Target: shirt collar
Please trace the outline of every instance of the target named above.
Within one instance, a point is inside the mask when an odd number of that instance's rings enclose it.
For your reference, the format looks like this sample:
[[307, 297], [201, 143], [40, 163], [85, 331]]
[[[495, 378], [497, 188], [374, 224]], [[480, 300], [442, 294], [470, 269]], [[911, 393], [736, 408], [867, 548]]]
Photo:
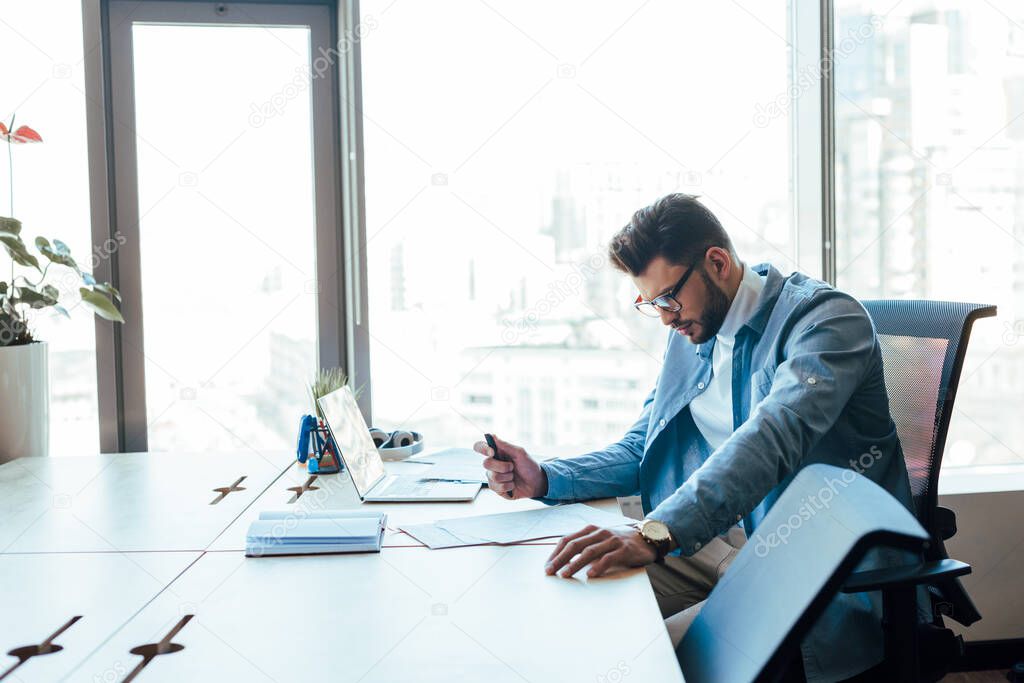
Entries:
[[742, 326], [750, 319], [757, 307], [760, 294], [764, 286], [761, 276], [749, 267], [744, 265], [742, 278], [725, 318], [716, 336], [725, 339], [730, 339], [734, 337]]
[[[742, 328], [747, 328], [758, 335], [763, 333], [768, 320], [785, 283], [785, 279], [779, 271], [769, 263], [761, 263], [745, 270], [750, 271], [757, 276], [762, 276], [766, 277], [749, 318], [738, 326]], [[704, 360], [710, 359], [717, 337], [717, 335], [706, 342], [697, 346], [694, 352]], [[749, 275], [745, 272], [744, 279]]]

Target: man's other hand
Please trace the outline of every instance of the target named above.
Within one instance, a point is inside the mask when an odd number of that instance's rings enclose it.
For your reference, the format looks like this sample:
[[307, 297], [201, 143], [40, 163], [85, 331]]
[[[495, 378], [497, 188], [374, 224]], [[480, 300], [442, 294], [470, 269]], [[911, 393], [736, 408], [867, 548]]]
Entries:
[[601, 528], [589, 524], [581, 530], [562, 538], [556, 546], [545, 567], [546, 574], [553, 575], [557, 573], [563, 577], [570, 577], [589, 564], [587, 576], [591, 578], [605, 575], [617, 569], [644, 566], [654, 562], [658, 556], [655, 548], [646, 542], [635, 528], [629, 527]]

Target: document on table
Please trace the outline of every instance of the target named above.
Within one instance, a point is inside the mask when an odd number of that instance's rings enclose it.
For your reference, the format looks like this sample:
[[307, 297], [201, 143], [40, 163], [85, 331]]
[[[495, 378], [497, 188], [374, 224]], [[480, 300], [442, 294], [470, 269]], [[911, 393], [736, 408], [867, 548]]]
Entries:
[[459, 480], [471, 482], [478, 481], [486, 483], [486, 475], [482, 465], [483, 456], [471, 449], [457, 448], [449, 448], [429, 454], [406, 459], [406, 463], [415, 464], [421, 462], [425, 464], [434, 463], [420, 474], [424, 478], [430, 478]]
[[579, 530], [589, 524], [601, 526], [617, 526], [633, 523], [633, 519], [602, 511], [584, 504], [576, 503], [532, 510], [439, 520], [431, 524], [408, 525], [399, 528], [432, 549], [481, 544], [510, 544], [545, 538], [560, 537]]
[[431, 523], [402, 526], [400, 529], [431, 549], [437, 549], [475, 545], [490, 544], [491, 542], [477, 538], [463, 537], [455, 535], [443, 528]]

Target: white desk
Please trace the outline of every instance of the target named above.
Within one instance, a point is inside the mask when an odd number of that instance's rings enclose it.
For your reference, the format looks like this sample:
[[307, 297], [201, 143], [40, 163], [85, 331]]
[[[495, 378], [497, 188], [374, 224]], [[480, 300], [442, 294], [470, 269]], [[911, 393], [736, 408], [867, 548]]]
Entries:
[[[245, 550], [245, 531], [263, 510], [296, 510], [297, 515], [315, 511], [360, 508], [378, 510], [388, 515], [388, 530], [384, 542], [386, 547], [423, 546], [417, 540], [396, 529], [403, 524], [427, 523], [439, 519], [543, 508], [546, 504], [530, 499], [506, 500], [485, 487], [473, 502], [435, 503], [361, 503], [347, 472], [319, 476], [310, 484], [317, 489], [305, 491], [296, 500], [294, 488], [303, 486], [310, 478], [304, 466], [296, 462], [276, 481], [222, 534], [210, 545], [209, 550]], [[430, 466], [389, 462], [384, 464], [388, 473], [416, 475], [425, 471]], [[619, 511], [615, 498], [589, 502], [595, 507], [618, 515]]]
[[172, 640], [185, 650], [153, 658], [138, 679], [144, 681], [208, 680], [214, 671], [218, 680], [333, 681], [524, 681], [582, 681], [619, 680], [608, 672], [628, 670], [628, 681], [678, 681], [682, 679], [645, 573], [639, 570], [590, 581], [544, 576], [542, 566], [549, 546], [520, 546], [511, 548], [483, 547], [431, 551], [423, 548], [391, 548], [375, 554], [246, 559], [238, 552], [208, 552], [173, 585], [176, 595], [163, 594], [143, 610], [81, 666], [76, 675], [84, 681], [108, 671], [133, 668], [143, 658], [128, 653], [135, 646], [157, 642], [187, 613], [196, 615]]
[[[256, 454], [224, 455], [153, 454], [126, 454], [85, 457], [16, 459], [0, 468], [0, 552], [70, 552], [203, 550], [270, 485], [293, 460], [279, 455], [272, 460]], [[222, 495], [213, 489], [230, 487], [244, 476], [238, 490]]]
[[[679, 681], [682, 677], [643, 569], [592, 581], [547, 577], [542, 570], [551, 545], [483, 546], [430, 551], [404, 535], [392, 535], [383, 553], [247, 559], [239, 551], [249, 520], [262, 509], [353, 507], [359, 504], [346, 474], [319, 476], [320, 497], [310, 490], [288, 503], [309, 476], [287, 458], [233, 457], [142, 454], [14, 461], [0, 467], [0, 673], [17, 660], [3, 653], [20, 646], [37, 644], [75, 615], [84, 616], [54, 641], [66, 650], [28, 660], [8, 681], [121, 680], [144, 658], [129, 651], [147, 643], [156, 643], [188, 614], [194, 615], [172, 640], [186, 649], [153, 657], [136, 680], [357, 680], [618, 681]], [[473, 504], [376, 504], [388, 511], [392, 524], [537, 507], [536, 501], [507, 501], [484, 489]], [[244, 491], [230, 491], [215, 505], [213, 488], [228, 486], [245, 474]]]
[[77, 615], [82, 617], [52, 641], [65, 649], [48, 655], [33, 657], [13, 672], [7, 681], [52, 681], [67, 675], [106, 639], [174, 580], [190, 564], [200, 557], [199, 553], [158, 552], [154, 553], [107, 553], [9, 554], [0, 556], [0, 675], [18, 660], [5, 654], [9, 651], [22, 646], [39, 644]]

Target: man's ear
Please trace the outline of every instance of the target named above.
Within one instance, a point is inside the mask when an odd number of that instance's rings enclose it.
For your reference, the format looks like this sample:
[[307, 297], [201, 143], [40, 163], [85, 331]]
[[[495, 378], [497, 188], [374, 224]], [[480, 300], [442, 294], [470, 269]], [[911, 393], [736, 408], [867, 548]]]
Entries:
[[733, 264], [731, 256], [728, 251], [720, 247], [710, 247], [705, 255], [705, 267], [707, 272], [711, 275], [714, 280], [721, 282], [728, 280], [731, 274]]

